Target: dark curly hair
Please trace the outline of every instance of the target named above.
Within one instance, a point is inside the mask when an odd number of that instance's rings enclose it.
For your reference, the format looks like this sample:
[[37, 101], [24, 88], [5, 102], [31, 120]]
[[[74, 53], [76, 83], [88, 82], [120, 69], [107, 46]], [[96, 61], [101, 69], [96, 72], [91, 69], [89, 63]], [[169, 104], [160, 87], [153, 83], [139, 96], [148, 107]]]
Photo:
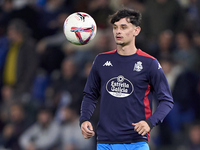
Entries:
[[140, 12], [132, 9], [124, 8], [117, 11], [117, 12], [110, 16], [109, 15], [110, 21], [110, 23], [113, 24], [123, 18], [127, 18], [127, 21], [131, 23], [136, 26], [140, 26], [141, 22], [142, 16]]

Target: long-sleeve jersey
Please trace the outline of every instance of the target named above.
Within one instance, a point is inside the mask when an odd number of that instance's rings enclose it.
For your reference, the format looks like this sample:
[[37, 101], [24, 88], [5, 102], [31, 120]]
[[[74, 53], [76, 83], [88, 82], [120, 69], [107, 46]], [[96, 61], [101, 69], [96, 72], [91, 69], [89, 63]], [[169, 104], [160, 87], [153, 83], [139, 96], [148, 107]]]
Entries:
[[[151, 128], [162, 122], [165, 117], [173, 107], [173, 100], [169, 86], [161, 66], [155, 58], [139, 49], [138, 49], [136, 53], [129, 56], [119, 55], [117, 50], [99, 54], [95, 59], [84, 90], [84, 95], [81, 107], [81, 112], [80, 123], [87, 120], [89, 121], [97, 104], [97, 100], [100, 95], [100, 111], [99, 120], [96, 131], [98, 143], [128, 143], [142, 141], [148, 141], [149, 137], [149, 133], [143, 136], [134, 131], [134, 127], [131, 123], [136, 123], [142, 120], [145, 120]], [[154, 113], [152, 111], [152, 102], [154, 92], [158, 101], [158, 105]]]

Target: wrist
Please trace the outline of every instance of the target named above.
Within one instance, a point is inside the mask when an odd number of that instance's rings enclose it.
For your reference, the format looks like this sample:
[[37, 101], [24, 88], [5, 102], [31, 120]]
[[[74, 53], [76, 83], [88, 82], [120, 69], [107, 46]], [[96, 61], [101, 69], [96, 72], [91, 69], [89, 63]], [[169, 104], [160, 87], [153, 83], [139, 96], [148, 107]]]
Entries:
[[89, 121], [87, 120], [80, 120], [79, 125], [81, 128], [82, 123], [86, 121]]
[[152, 127], [153, 129], [153, 124], [148, 120], [144, 120], [149, 126], [151, 131]]

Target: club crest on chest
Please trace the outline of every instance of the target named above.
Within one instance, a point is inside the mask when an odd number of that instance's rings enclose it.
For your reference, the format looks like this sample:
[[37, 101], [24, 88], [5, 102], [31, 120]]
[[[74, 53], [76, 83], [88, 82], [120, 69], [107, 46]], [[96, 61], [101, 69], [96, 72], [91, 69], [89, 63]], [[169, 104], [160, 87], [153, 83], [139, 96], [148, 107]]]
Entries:
[[133, 71], [135, 71], [139, 72], [143, 69], [142, 62], [141, 61], [137, 61], [139, 62], [135, 63]]

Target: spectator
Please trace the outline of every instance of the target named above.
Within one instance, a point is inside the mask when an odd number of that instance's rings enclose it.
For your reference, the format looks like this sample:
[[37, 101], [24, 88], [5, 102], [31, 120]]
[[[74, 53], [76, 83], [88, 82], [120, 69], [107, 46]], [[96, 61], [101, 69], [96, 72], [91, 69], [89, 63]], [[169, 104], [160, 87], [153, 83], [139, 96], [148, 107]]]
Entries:
[[2, 144], [4, 147], [5, 148], [16, 150], [20, 150], [21, 149], [18, 142], [18, 139], [25, 130], [29, 127], [30, 123], [29, 119], [28, 121], [28, 116], [25, 116], [24, 109], [22, 105], [18, 104], [13, 104], [10, 108], [10, 117], [7, 124], [4, 126], [2, 136], [2, 140], [3, 138]]
[[58, 143], [59, 139], [60, 130], [58, 124], [52, 120], [52, 114], [51, 110], [46, 108], [42, 108], [38, 113], [38, 115], [37, 122], [35, 123], [26, 130], [21, 136], [19, 141], [20, 143], [21, 149], [26, 150], [36, 150], [41, 149], [50, 150], [56, 147]]
[[200, 1], [198, 0], [189, 0], [189, 4], [186, 10], [186, 16], [188, 21], [186, 23], [186, 28], [188, 32], [194, 33], [196, 32], [200, 32]]
[[183, 72], [183, 68], [181, 66], [177, 65], [173, 59], [174, 58], [168, 57], [161, 57], [159, 60], [160, 63], [162, 67], [168, 81], [171, 91], [173, 92], [174, 88], [175, 81], [176, 81], [179, 75]]
[[40, 40], [38, 41], [37, 45], [36, 50], [38, 53], [40, 58], [40, 62], [39, 67], [45, 71], [46, 71], [49, 76], [53, 71], [60, 69], [61, 63], [65, 56], [61, 49], [61, 48], [66, 41], [67, 43], [67, 40], [63, 32], [63, 24], [68, 15], [68, 13], [61, 13], [59, 14], [58, 15], [56, 19], [55, 19], [57, 24], [58, 30], [56, 33], [50, 36], [46, 36]]
[[55, 108], [56, 110], [60, 103], [63, 103], [63, 101], [70, 100], [69, 97], [71, 97], [74, 103], [75, 102], [77, 105], [77, 107], [80, 107], [81, 99], [82, 95], [82, 91], [84, 87], [84, 85], [81, 85], [81, 78], [77, 69], [76, 62], [75, 64], [74, 58], [65, 58], [67, 59], [63, 60], [61, 68], [61, 76], [57, 79], [53, 81], [52, 80], [52, 85], [48, 88], [51, 88], [52, 89], [54, 94], [52, 98], [54, 108]]
[[163, 57], [171, 57], [171, 55], [173, 52], [175, 47], [174, 44], [174, 35], [172, 31], [170, 30], [165, 30], [160, 33], [158, 37], [158, 41], [153, 42], [149, 42], [149, 53], [151, 54], [158, 59], [162, 58]]
[[145, 8], [144, 9], [144, 4], [143, 0], [111, 0], [111, 4], [113, 8], [114, 9], [116, 10], [123, 6], [123, 7], [135, 9], [140, 10], [138, 11], [143, 12]]
[[[163, 56], [159, 58], [159, 61], [161, 65], [166, 77], [169, 84], [169, 86], [173, 94], [175, 84], [177, 79], [182, 72], [183, 72], [183, 68], [179, 65], [176, 64], [172, 57], [169, 56], [171, 55], [166, 55], [168, 56]], [[172, 114], [171, 112], [165, 119], [161, 125], [159, 126], [158, 131], [159, 131], [158, 134], [160, 136], [155, 137], [155, 144], [156, 142], [157, 146], [165, 145], [172, 145], [172, 138], [168, 138], [172, 136], [171, 134], [172, 130], [170, 125], [170, 121], [173, 117], [175, 119]], [[158, 149], [163, 149], [159, 147]]]
[[1, 94], [2, 96], [0, 108], [0, 133], [2, 133], [4, 127], [9, 120], [9, 115], [10, 111], [9, 111], [11, 106], [12, 106], [14, 102], [13, 93], [13, 88], [9, 86], [3, 86], [1, 89]]
[[181, 32], [177, 34], [176, 33], [175, 41], [177, 46], [174, 52], [173, 53], [173, 57], [176, 62], [183, 67], [188, 70], [188, 69], [193, 71], [197, 71], [199, 69], [197, 64], [198, 60], [197, 50], [193, 47], [191, 42], [190, 37], [186, 32]]
[[32, 33], [34, 38], [38, 38], [39, 36], [37, 30], [38, 32], [38, 21], [39, 15], [37, 9], [32, 5], [30, 5], [30, 1], [26, 0], [3, 0], [2, 11], [2, 13], [0, 17], [0, 26], [2, 27], [3, 31], [4, 34], [10, 21], [14, 19], [20, 19], [26, 22], [27, 26], [33, 31]]
[[39, 25], [40, 37], [43, 38], [47, 36], [49, 36], [55, 34], [58, 30], [57, 18], [59, 15], [60, 14], [64, 12], [71, 12], [68, 7], [67, 9], [64, 4], [64, 0], [47, 0], [47, 1], [42, 9], [40, 9], [39, 15]]
[[99, 28], [104, 29], [108, 27], [108, 21], [106, 20], [108, 15], [110, 15], [114, 12], [113, 11], [110, 6], [109, 4], [110, 0], [93, 0], [95, 1], [91, 1], [88, 9], [89, 14], [94, 18], [98, 27]]
[[76, 107], [76, 103], [75, 106], [72, 102], [72, 104], [66, 107], [65, 106], [66, 125], [65, 123], [62, 127], [61, 139], [62, 143], [62, 150], [94, 150], [94, 138], [93, 138], [89, 140], [84, 139], [81, 133], [79, 123], [79, 118], [78, 111]]
[[47, 36], [39, 41], [37, 45], [37, 49], [38, 53], [44, 53], [46, 49], [46, 48], [55, 46], [58, 47], [62, 46], [67, 40], [63, 32], [63, 25], [65, 20], [68, 16], [70, 14], [66, 13], [61, 13], [57, 16], [56, 20], [57, 24], [56, 24], [59, 29], [58, 28], [58, 32], [55, 33], [55, 34], [51, 36]]
[[174, 89], [172, 93], [174, 98], [175, 104], [175, 105], [173, 109], [169, 114], [167, 118], [168, 123], [168, 127], [170, 128], [171, 137], [173, 144], [180, 144], [180, 142], [184, 139], [179, 137], [185, 137], [183, 136], [187, 130], [189, 124], [196, 120], [199, 116], [199, 109], [200, 105], [199, 101], [198, 86], [199, 76], [195, 73], [191, 71], [185, 70], [178, 76], [175, 82]]
[[35, 43], [33, 39], [31, 39], [31, 37], [27, 35], [28, 31], [28, 29], [24, 22], [18, 19], [14, 20], [9, 24], [7, 36], [7, 43], [8, 44], [3, 47], [6, 52], [6, 53], [3, 64], [3, 69], [0, 76], [2, 77], [1, 82], [3, 81], [3, 85], [8, 85], [13, 87], [15, 96], [19, 96], [20, 98], [24, 94], [30, 91], [30, 89], [37, 67], [37, 56], [35, 50]]
[[12, 0], [3, 0], [2, 3], [0, 10], [0, 15], [1, 13], [0, 18], [0, 37], [4, 35], [5, 33], [6, 35], [6, 28], [8, 24], [9, 20], [10, 22], [12, 12], [14, 11]]
[[178, 146], [177, 150], [200, 150], [200, 123], [196, 121], [197, 122], [192, 123], [189, 127], [188, 131], [188, 135], [187, 135], [185, 140], [181, 143], [182, 144]]
[[143, 30], [146, 36], [148, 36], [148, 39], [151, 40], [156, 40], [161, 32], [165, 30], [171, 30], [175, 33], [182, 30], [184, 26], [184, 14], [182, 9], [179, 4], [176, 0], [149, 0], [145, 5], [145, 10], [143, 16]]
[[[200, 32], [198, 33], [199, 32], [193, 34], [193, 42], [192, 43], [195, 50], [196, 48], [197, 53], [197, 57], [198, 58], [200, 57]], [[197, 72], [200, 73], [200, 68], [199, 70], [200, 66], [200, 60], [198, 59], [197, 59], [197, 63], [196, 61], [197, 64], [194, 64], [197, 66]]]

